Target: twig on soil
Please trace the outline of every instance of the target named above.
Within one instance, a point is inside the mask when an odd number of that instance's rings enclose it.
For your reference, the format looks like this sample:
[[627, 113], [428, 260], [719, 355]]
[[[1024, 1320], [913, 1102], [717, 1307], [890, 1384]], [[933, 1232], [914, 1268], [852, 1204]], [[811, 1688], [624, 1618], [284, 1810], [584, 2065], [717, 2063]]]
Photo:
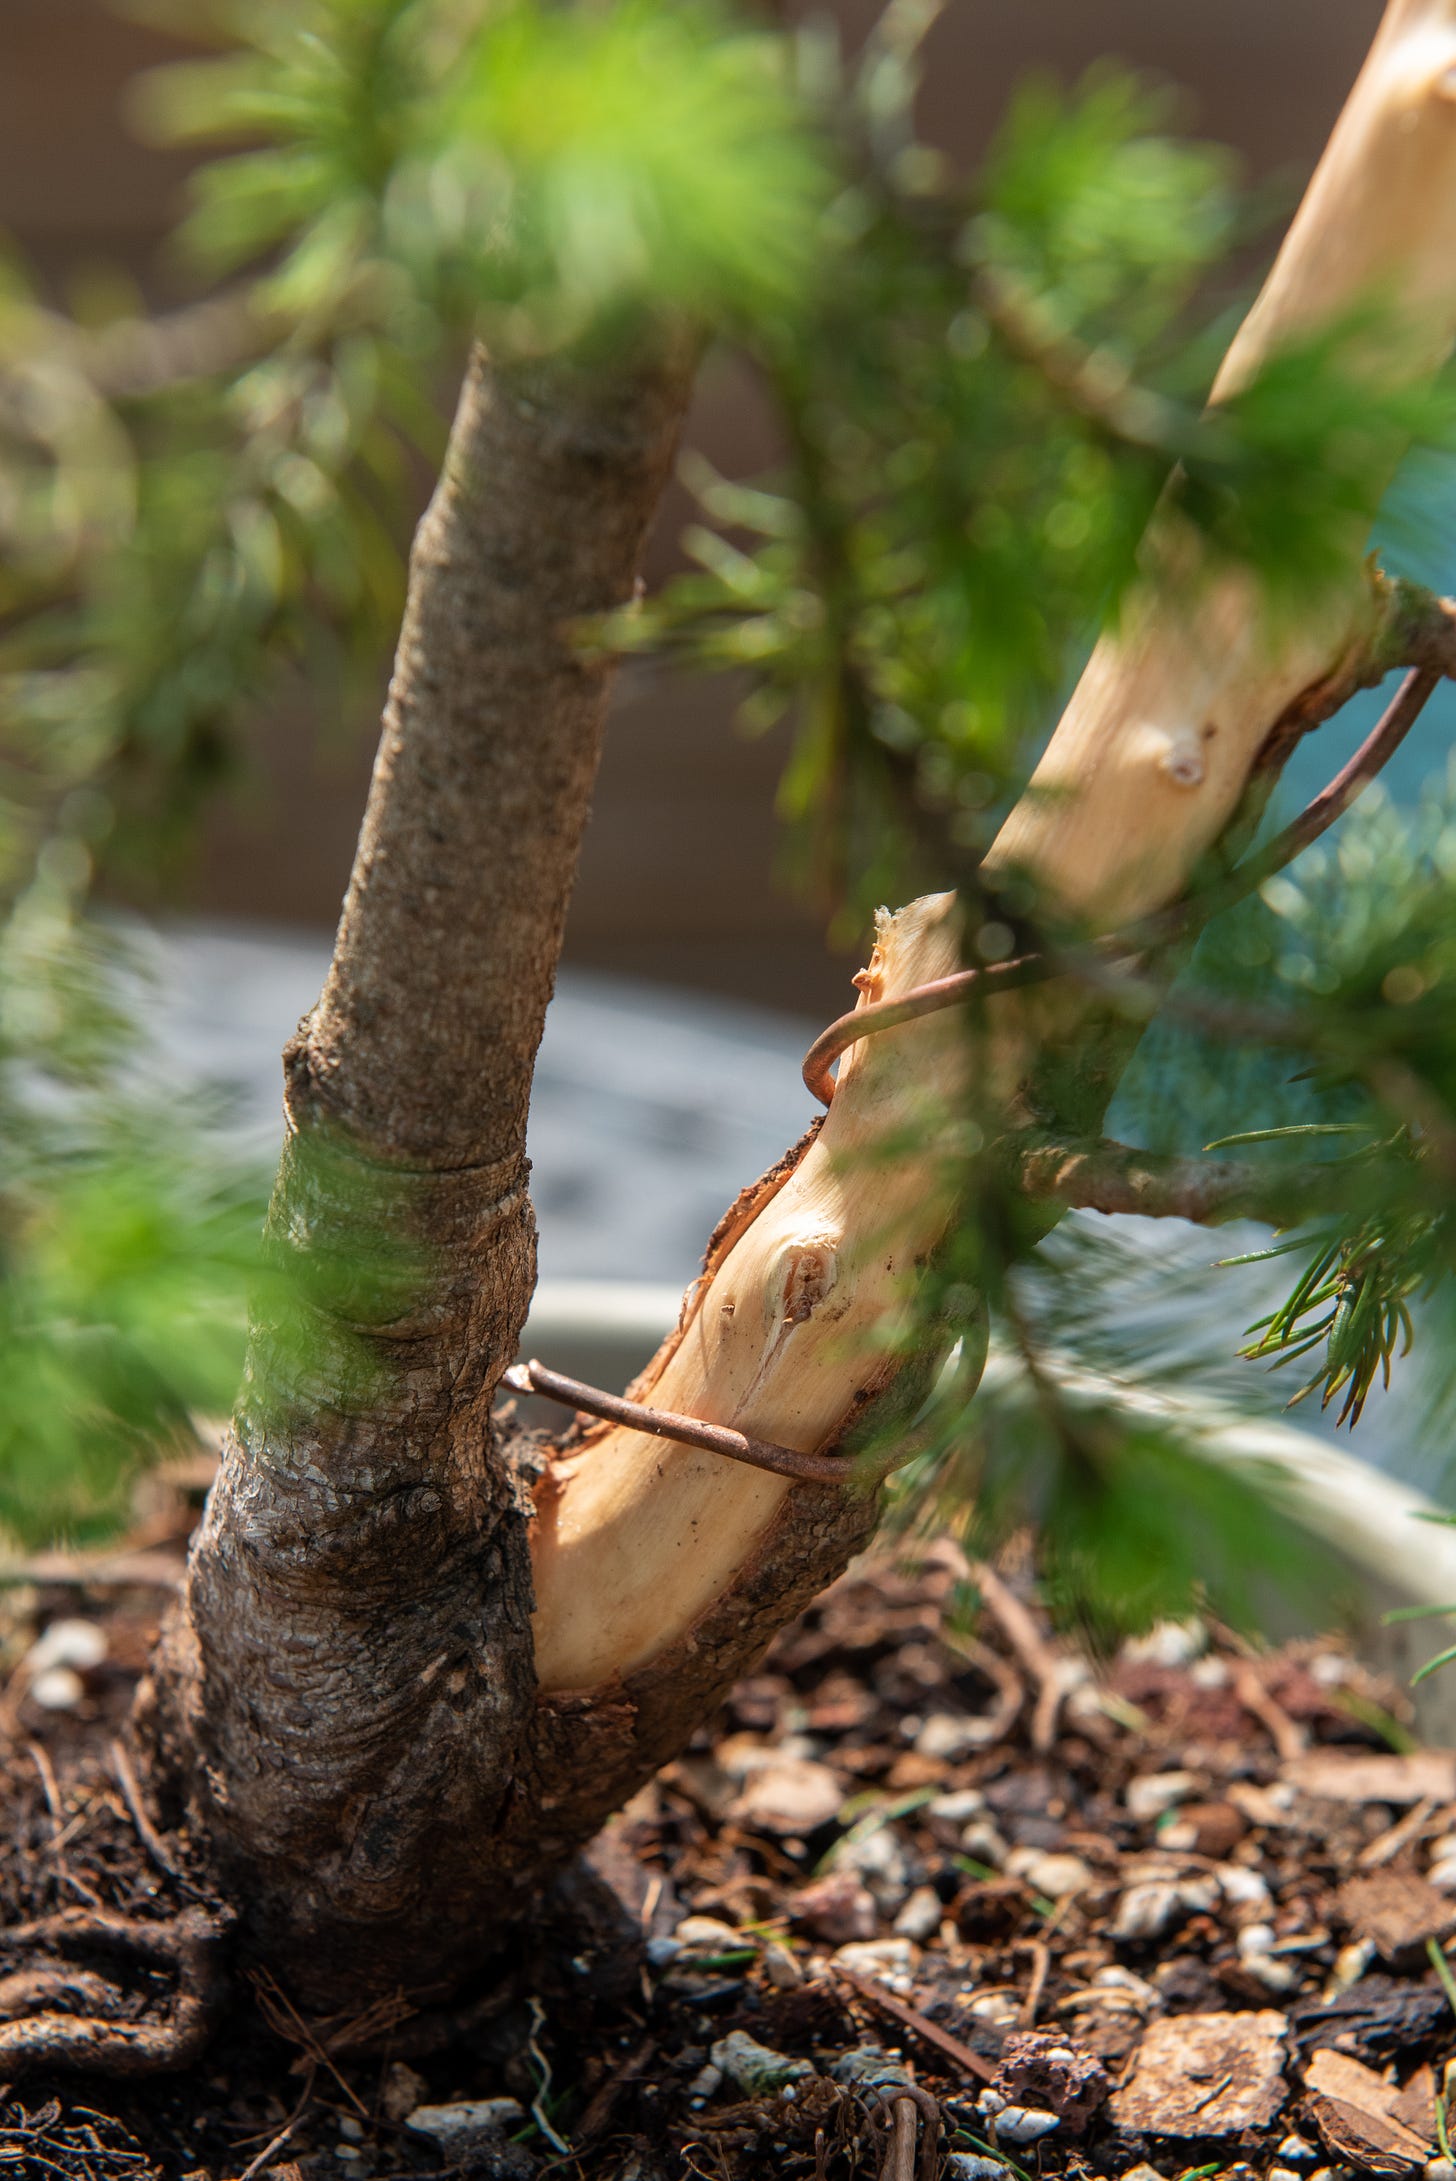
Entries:
[[151, 1859], [166, 1875], [180, 1881], [183, 1875], [144, 1808], [138, 1783], [124, 1744], [118, 1739], [111, 1743], [109, 1753], [111, 1764], [138, 1837]]
[[871, 1980], [838, 1963], [830, 1963], [833, 1975], [848, 1983], [861, 1997], [878, 2010], [912, 2031], [920, 2038], [967, 2073], [984, 2083], [991, 2083], [996, 2071], [985, 2059], [919, 2011], [888, 1992]]
[[1306, 1754], [1307, 1736], [1263, 1685], [1254, 1666], [1246, 1663], [1238, 1668], [1233, 1682], [1239, 1704], [1265, 1727], [1282, 1762], [1290, 1762]]
[[649, 2035], [634, 2050], [599, 2086], [588, 2103], [574, 2131], [577, 2147], [601, 2132], [610, 2118], [622, 2090], [639, 2077], [656, 2050], [656, 2039]]
[[1431, 1820], [1436, 1807], [1435, 1798], [1425, 1797], [1411, 1811], [1365, 1846], [1356, 1857], [1357, 1866], [1364, 1871], [1379, 1868], [1389, 1862], [1409, 1844], [1418, 1839]]
[[1032, 1973], [1026, 1994], [1021, 2004], [1018, 2027], [1029, 2030], [1034, 2028], [1051, 1965], [1050, 1947], [1043, 1939], [1031, 1942]]
[[1038, 1689], [1031, 1730], [1032, 1747], [1041, 1754], [1053, 1747], [1062, 1700], [1069, 1692], [1067, 1664], [1042, 1636], [1030, 1611], [1005, 1582], [986, 1562], [972, 1563], [972, 1577], [986, 1605]]
[[271, 2162], [278, 2152], [282, 2150], [302, 2125], [311, 2110], [311, 2101], [306, 2095], [299, 2107], [285, 2124], [250, 2162], [238, 2177], [238, 2181], [253, 2181]]

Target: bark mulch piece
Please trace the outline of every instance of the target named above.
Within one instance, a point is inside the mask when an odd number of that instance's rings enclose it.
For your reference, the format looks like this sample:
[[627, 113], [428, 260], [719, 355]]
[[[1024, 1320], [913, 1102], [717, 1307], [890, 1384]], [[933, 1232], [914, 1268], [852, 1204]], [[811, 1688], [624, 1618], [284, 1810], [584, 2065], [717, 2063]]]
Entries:
[[[114, 1748], [165, 1592], [149, 1586], [181, 1545], [192, 1504], [153, 1514], [135, 1583], [60, 1573], [0, 1598], [0, 2041], [43, 2009], [158, 2035], [203, 2011], [207, 2028], [189, 2065], [142, 2081], [0, 2064], [0, 2181], [342, 2181], [554, 2175], [569, 2181], [852, 2181], [953, 2180], [1145, 2181], [1421, 2174], [1456, 2181], [1441, 2151], [1444, 2073], [1456, 2028], [1436, 1964], [1456, 1920], [1456, 1755], [1411, 1748], [1405, 1699], [1326, 1640], [1262, 1655], [1216, 1626], [1165, 1625], [1096, 1669], [1055, 1639], [1014, 1568], [985, 1580], [948, 1544], [854, 1570], [781, 1637], [707, 1730], [614, 1820], [540, 1935], [448, 2017], [424, 2019], [400, 2005], [334, 2024], [308, 2023], [272, 1979], [226, 1974], [224, 1936], [202, 1971], [176, 1937], [224, 1921], [187, 1839], [155, 1828]], [[102, 1636], [54, 1635], [49, 1649], [83, 1661], [38, 1704], [27, 1658], [67, 1618]]]

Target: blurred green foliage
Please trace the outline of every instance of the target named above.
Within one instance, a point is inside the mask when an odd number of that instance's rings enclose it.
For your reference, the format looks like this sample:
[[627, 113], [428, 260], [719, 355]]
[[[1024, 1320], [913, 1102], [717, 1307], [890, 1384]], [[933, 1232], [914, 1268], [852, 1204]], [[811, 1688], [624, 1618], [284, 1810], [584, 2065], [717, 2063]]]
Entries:
[[[81, 291], [61, 310], [10, 260], [0, 281], [0, 1323], [0, 1520], [25, 1535], [102, 1521], [120, 1507], [129, 1464], [229, 1397], [240, 1363], [243, 1290], [258, 1279], [258, 1191], [137, 1078], [115, 971], [85, 912], [95, 874], [183, 854], [201, 800], [236, 768], [248, 718], [296, 676], [328, 715], [377, 678], [397, 627], [409, 523], [443, 440], [442, 404], [472, 335], [506, 358], [600, 351], [686, 313], [745, 360], [773, 403], [785, 456], [765, 477], [725, 479], [689, 459], [702, 516], [685, 540], [693, 567], [611, 633], [622, 643], [739, 677], [750, 730], [788, 725], [781, 803], [796, 871], [843, 934], [876, 902], [955, 882], [985, 959], [1046, 921], [1041, 903], [987, 895], [978, 864], [1093, 640], [1139, 585], [1232, 564], [1251, 569], [1270, 617], [1304, 614], [1349, 570], [1401, 446], [1450, 440], [1449, 391], [1413, 392], [1371, 367], [1373, 320], [1356, 319], [1281, 355], [1212, 416], [1202, 407], [1226, 329], [1226, 252], [1248, 235], [1227, 156], [1177, 139], [1165, 97], [1106, 69], [1075, 89], [1029, 84], [976, 171], [961, 172], [918, 137], [914, 102], [935, 0], [895, 0], [852, 60], [822, 25], [777, 32], [700, 0], [558, 7], [539, 0], [132, 0], [133, 9], [220, 49], [139, 83], [133, 111], [154, 137], [206, 145], [175, 259], [221, 291], [154, 323], [116, 288]], [[1421, 1300], [1445, 1293], [1452, 1190], [1451, 817], [1437, 804], [1412, 824], [1380, 805], [1207, 930], [1148, 1036], [1146, 994], [1104, 999], [1121, 1054], [1144, 1040], [1116, 1120], [1176, 1149], [1295, 1124], [1352, 1133], [1265, 1138], [1270, 1213], [1292, 1284], [1251, 1341], [1263, 1358], [1317, 1357], [1312, 1385], [1357, 1411]], [[1109, 1378], [1188, 1374], [1190, 1340], [1147, 1318], [1105, 1229], [1027, 1210], [990, 1113], [967, 1113], [957, 1152], [965, 1212], [907, 1339], [978, 1346], [989, 1313], [1022, 1361], [1015, 1399], [952, 1370], [929, 1406], [912, 1482], [920, 1503], [970, 1509], [990, 1541], [1034, 1521], [1058, 1595], [1098, 1624], [1176, 1607], [1198, 1579], [1233, 1587], [1277, 1532], [1249, 1482], [1214, 1481], [1173, 1429], [1068, 1392], [1067, 1359]], [[335, 1372], [367, 1399], [368, 1368], [318, 1332], [391, 1209], [366, 1206], [315, 1291], [262, 1304], [302, 1328], [288, 1368]], [[1278, 1036], [1235, 1033], [1238, 1008], [1279, 1008]], [[1170, 545], [1154, 569], [1139, 548], [1155, 504]]]

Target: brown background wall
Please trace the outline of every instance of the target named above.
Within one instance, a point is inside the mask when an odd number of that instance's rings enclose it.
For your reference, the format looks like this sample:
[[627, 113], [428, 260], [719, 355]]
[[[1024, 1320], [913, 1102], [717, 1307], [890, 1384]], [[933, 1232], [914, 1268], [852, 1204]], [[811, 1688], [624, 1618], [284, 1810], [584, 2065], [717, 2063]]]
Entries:
[[[841, 1006], [847, 963], [828, 956], [815, 919], [775, 884], [776, 843], [771, 808], [781, 746], [738, 736], [724, 689], [631, 672], [623, 681], [572, 916], [568, 955], [578, 962], [828, 1013]], [[931, 43], [923, 110], [928, 134], [959, 159], [974, 158], [1018, 78], [1033, 64], [1072, 78], [1097, 57], [1111, 54], [1184, 87], [1187, 126], [1236, 146], [1253, 176], [1288, 175], [1292, 188], [1312, 164], [1381, 11], [1374, 0], [953, 0]], [[169, 283], [156, 246], [177, 209], [186, 164], [136, 144], [120, 115], [125, 82], [136, 70], [177, 52], [160, 37], [110, 15], [97, 0], [0, 0], [0, 223], [48, 274], [119, 258], [164, 296]], [[212, 819], [185, 896], [192, 908], [296, 923], [331, 924], [345, 880], [373, 746], [373, 721], [316, 721], [303, 705], [289, 717], [257, 720], [250, 738], [251, 780]], [[750, 470], [770, 454], [749, 387], [723, 364], [706, 371], [690, 434], [723, 469]], [[858, 36], [877, 11], [857, 0], [840, 0], [847, 35]], [[672, 562], [672, 510], [655, 546], [655, 574]]]

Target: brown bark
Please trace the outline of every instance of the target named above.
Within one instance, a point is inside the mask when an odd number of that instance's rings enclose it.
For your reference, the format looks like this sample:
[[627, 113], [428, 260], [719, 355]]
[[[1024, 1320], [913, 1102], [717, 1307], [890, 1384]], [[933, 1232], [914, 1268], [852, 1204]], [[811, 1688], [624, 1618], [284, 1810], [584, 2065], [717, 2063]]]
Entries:
[[304, 1994], [330, 2002], [362, 1983], [443, 1988], [481, 1949], [496, 1874], [481, 1845], [501, 1827], [533, 1698], [526, 1484], [493, 1438], [489, 1405], [517, 1342], [534, 1283], [534, 1234], [524, 1145], [530, 1083], [595, 771], [612, 670], [576, 625], [631, 598], [641, 546], [667, 475], [691, 375], [686, 354], [621, 365], [495, 372], [481, 353], [471, 361], [442, 477], [414, 544], [408, 604], [364, 826], [326, 990], [285, 1054], [287, 1142], [269, 1222], [282, 1299], [258, 1307], [243, 1397], [175, 1615], [138, 1715], [156, 1779], [175, 1780], [247, 1911], [253, 1942], [289, 1966]]

